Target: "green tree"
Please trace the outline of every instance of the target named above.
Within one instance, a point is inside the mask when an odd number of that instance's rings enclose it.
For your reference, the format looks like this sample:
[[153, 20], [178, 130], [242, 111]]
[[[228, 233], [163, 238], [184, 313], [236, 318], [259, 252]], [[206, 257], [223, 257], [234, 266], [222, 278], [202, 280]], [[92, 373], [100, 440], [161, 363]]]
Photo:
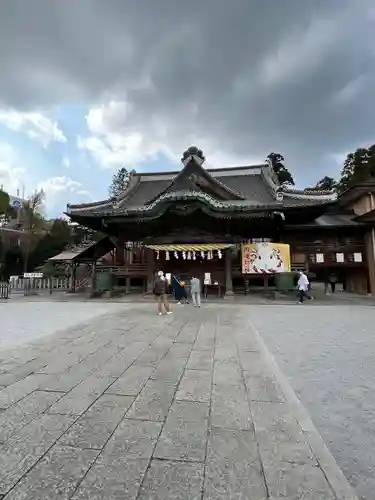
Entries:
[[337, 185], [337, 181], [332, 177], [328, 176], [324, 176], [321, 180], [318, 181], [315, 187], [319, 190], [326, 190], [331, 191], [335, 189]]
[[319, 191], [333, 191], [336, 189], [337, 185], [337, 181], [333, 178], [329, 176], [325, 176], [317, 182], [315, 186], [306, 189], [306, 191], [310, 191], [314, 190]]
[[354, 184], [365, 181], [371, 177], [375, 177], [375, 144], [367, 148], [359, 148], [353, 153], [348, 154], [345, 160], [340, 179], [337, 185], [337, 190], [340, 195], [342, 193]]
[[279, 153], [271, 152], [267, 157], [271, 165], [273, 170], [277, 177], [280, 185], [294, 185], [295, 183], [292, 175], [286, 167], [285, 168], [284, 161], [285, 161], [284, 156]]
[[2, 271], [3, 279], [8, 279], [12, 275], [19, 275], [22, 273], [23, 265], [23, 259], [20, 247], [17, 243], [10, 246], [5, 245], [4, 249], [3, 258], [3, 264]]
[[124, 166], [118, 170], [118, 172], [113, 175], [111, 183], [109, 189], [109, 195], [112, 197], [117, 197], [121, 195], [125, 190], [128, 186], [130, 178], [130, 174], [126, 168]]
[[16, 215], [15, 211], [11, 205], [10, 204], [10, 198], [8, 193], [0, 189], [0, 225], [3, 225], [7, 223], [10, 219]]
[[5, 250], [2, 237], [0, 232], [0, 281], [2, 281], [5, 279], [4, 275], [5, 261], [4, 263], [5, 257]]
[[28, 267], [33, 270], [37, 267], [43, 265], [48, 259], [61, 252], [70, 244], [72, 243], [72, 232], [65, 220], [61, 219], [55, 219], [45, 223], [45, 229], [42, 235], [36, 242], [34, 247], [31, 251], [29, 256]]
[[92, 230], [92, 229], [86, 227], [81, 225], [76, 225], [72, 227], [72, 244], [77, 245], [79, 245], [86, 241], [96, 241], [102, 238], [102, 234]]
[[20, 240], [23, 258], [24, 272], [27, 272], [29, 265], [29, 258], [31, 253], [34, 249], [38, 242], [46, 233], [46, 222], [42, 214], [42, 210], [44, 205], [45, 194], [43, 190], [35, 192], [21, 207], [20, 222], [23, 230], [23, 234]]
[[[11, 218], [16, 214], [13, 208], [10, 204], [10, 198], [7, 192], [0, 189], [0, 228], [8, 223]], [[5, 263], [6, 247], [5, 240], [2, 236], [0, 231], [0, 280], [5, 279]]]

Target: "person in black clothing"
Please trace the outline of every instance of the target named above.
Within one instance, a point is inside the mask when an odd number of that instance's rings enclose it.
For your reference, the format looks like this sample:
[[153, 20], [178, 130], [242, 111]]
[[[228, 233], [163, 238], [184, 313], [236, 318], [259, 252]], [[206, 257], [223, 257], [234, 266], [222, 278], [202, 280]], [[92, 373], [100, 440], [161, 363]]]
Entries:
[[330, 273], [332, 274], [329, 277], [329, 281], [332, 293], [335, 293], [336, 288], [337, 278], [335, 274], [334, 273]]
[[182, 304], [183, 299], [186, 304], [190, 303], [188, 301], [188, 299], [187, 292], [185, 287], [185, 283], [184, 281], [180, 279], [180, 277], [173, 275], [173, 281], [172, 286], [174, 290], [175, 298], [176, 299], [178, 304]]
[[[167, 283], [163, 271], [159, 271], [156, 277], [154, 284], [154, 295], [157, 302], [158, 308], [158, 315], [168, 314], [172, 314], [168, 301], [166, 293], [166, 289]], [[163, 312], [163, 308], [164, 310], [166, 312]]]

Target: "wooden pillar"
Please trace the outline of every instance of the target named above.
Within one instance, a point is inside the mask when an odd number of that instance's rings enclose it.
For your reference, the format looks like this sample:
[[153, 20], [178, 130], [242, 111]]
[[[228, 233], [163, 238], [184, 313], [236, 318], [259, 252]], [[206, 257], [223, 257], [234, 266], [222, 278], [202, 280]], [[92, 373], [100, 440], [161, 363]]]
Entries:
[[224, 298], [228, 299], [229, 298], [233, 298], [234, 296], [232, 278], [232, 250], [233, 249], [229, 248], [225, 250], [225, 293]]
[[366, 233], [365, 238], [365, 248], [367, 267], [368, 268], [370, 291], [371, 295], [375, 295], [375, 229], [372, 229]]
[[125, 255], [124, 257], [125, 251], [125, 238], [123, 234], [120, 234], [117, 240], [116, 245], [116, 265], [119, 266], [124, 266], [125, 262]]
[[72, 279], [71, 288], [71, 293], [75, 293], [76, 291], [76, 281], [77, 269], [77, 265], [76, 263], [72, 263], [72, 270], [71, 275]]
[[91, 291], [92, 293], [95, 292], [96, 288], [96, 261], [94, 261], [92, 262], [91, 277]]
[[147, 277], [146, 292], [147, 294], [151, 294], [153, 293], [153, 289], [155, 272], [155, 256], [154, 251], [149, 249], [145, 249], [145, 250], [147, 257]]

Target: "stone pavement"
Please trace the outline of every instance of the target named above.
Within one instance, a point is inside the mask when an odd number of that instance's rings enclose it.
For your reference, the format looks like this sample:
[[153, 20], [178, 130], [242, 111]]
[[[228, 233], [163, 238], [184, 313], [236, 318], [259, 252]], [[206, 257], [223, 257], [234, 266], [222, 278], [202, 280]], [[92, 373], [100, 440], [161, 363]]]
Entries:
[[5, 349], [15, 345], [33, 341], [48, 335], [57, 331], [72, 327], [79, 323], [90, 320], [105, 313], [118, 311], [123, 308], [120, 304], [105, 302], [98, 303], [93, 301], [89, 302], [64, 302], [58, 303], [45, 297], [40, 298], [38, 302], [29, 301], [27, 297], [22, 297], [22, 300], [14, 300], [14, 298], [7, 301], [0, 301], [0, 349]]
[[39, 342], [0, 353], [0, 463], [0, 498], [7, 500], [48, 500], [52, 499], [95, 500], [173, 500], [267, 500], [311, 500], [356, 499], [346, 481], [256, 332], [252, 331], [247, 321], [249, 308], [233, 304], [211, 305], [197, 310], [188, 306], [176, 307], [172, 316], [157, 317], [152, 304], [124, 304], [120, 312], [104, 315], [86, 324], [46, 337]]
[[250, 308], [251, 322], [259, 332], [282, 370], [288, 378], [294, 390], [309, 413], [318, 431], [325, 441], [341, 469], [362, 500], [375, 500], [375, 456], [374, 452], [375, 430], [375, 340], [374, 332], [375, 308], [358, 306], [311, 307], [309, 303], [304, 306], [274, 306]]

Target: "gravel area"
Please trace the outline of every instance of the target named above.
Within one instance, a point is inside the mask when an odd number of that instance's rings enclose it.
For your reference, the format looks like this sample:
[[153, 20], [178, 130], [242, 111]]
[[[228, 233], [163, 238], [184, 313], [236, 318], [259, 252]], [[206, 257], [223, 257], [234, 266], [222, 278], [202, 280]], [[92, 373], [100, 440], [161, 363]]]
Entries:
[[310, 414], [315, 425], [349, 481], [362, 499], [370, 500], [374, 499], [375, 483], [375, 455], [373, 450], [375, 438], [375, 311], [372, 307], [344, 306], [321, 307], [311, 304], [302, 305], [250, 307], [250, 320], [261, 335], [303, 404]]
[[56, 302], [51, 301], [41, 302], [10, 302], [0, 302], [0, 349], [7, 349], [24, 343], [28, 343], [40, 338], [57, 332], [107, 313], [119, 311], [127, 306], [123, 304], [90, 303]]

